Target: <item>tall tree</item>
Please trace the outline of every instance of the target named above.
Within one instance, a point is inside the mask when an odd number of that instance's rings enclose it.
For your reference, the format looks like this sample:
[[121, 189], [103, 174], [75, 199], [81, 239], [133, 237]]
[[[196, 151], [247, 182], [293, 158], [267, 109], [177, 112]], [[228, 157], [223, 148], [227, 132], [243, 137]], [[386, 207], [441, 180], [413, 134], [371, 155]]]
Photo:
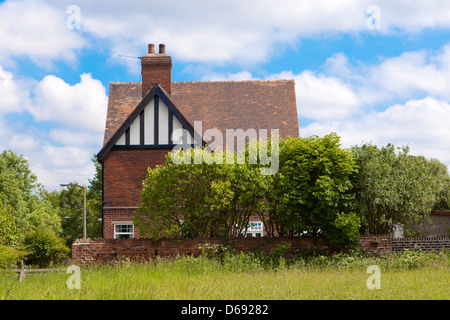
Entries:
[[30, 170], [28, 162], [23, 156], [17, 154], [11, 150], [6, 150], [0, 154], [0, 199], [4, 205], [10, 207], [14, 216], [15, 222], [21, 236], [29, 231], [46, 228], [56, 232], [60, 232], [60, 220], [58, 214], [58, 209], [52, 206], [50, 202], [46, 201], [44, 198], [45, 191], [39, 183], [35, 174]]
[[359, 167], [359, 171], [354, 181], [354, 189], [357, 207], [362, 217], [362, 232], [372, 234], [392, 233], [395, 224], [406, 224], [412, 221], [418, 221], [425, 215], [429, 214], [438, 201], [448, 180], [448, 174], [439, 161], [435, 160], [428, 160], [421, 156], [410, 156], [408, 147], [397, 148], [391, 144], [380, 148], [371, 144], [365, 144], [353, 147], [356, 161]]
[[354, 198], [351, 188], [352, 176], [357, 172], [357, 166], [353, 158], [351, 150], [340, 148], [340, 139], [336, 134], [332, 133], [321, 138], [316, 136], [304, 138], [293, 138], [289, 137], [280, 141], [279, 156], [279, 172], [272, 177], [271, 187], [266, 195], [269, 205], [268, 218], [275, 227], [278, 236], [307, 234], [315, 236], [320, 234], [337, 243], [346, 242], [350, 237], [354, 238], [354, 230], [359, 227], [359, 218], [352, 213]]

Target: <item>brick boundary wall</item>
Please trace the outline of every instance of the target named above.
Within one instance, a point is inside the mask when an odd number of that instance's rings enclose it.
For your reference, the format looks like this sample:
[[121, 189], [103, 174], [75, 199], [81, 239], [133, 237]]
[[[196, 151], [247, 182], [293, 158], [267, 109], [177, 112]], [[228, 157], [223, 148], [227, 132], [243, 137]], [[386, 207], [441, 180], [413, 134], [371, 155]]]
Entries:
[[383, 254], [392, 252], [392, 236], [389, 234], [384, 234], [382, 235], [377, 235], [361, 236], [358, 241], [361, 249], [366, 251], [372, 254]]
[[432, 251], [439, 251], [443, 249], [450, 250], [450, 237], [429, 237], [427, 238], [395, 238], [391, 240], [392, 244], [392, 252], [398, 252], [402, 251], [406, 249], [413, 250], [419, 247], [423, 251], [429, 252]]
[[[201, 250], [198, 245], [215, 244], [230, 245], [238, 251], [249, 252], [261, 250], [269, 252], [281, 245], [290, 244], [290, 248], [286, 253], [287, 258], [291, 257], [297, 253], [307, 252], [311, 250], [316, 250], [328, 255], [341, 250], [332, 246], [322, 239], [315, 242], [312, 238], [292, 237], [267, 237], [245, 238], [240, 237], [227, 240], [207, 238], [175, 239], [162, 239], [155, 242], [151, 240], [142, 238], [138, 239], [77, 239], [72, 246], [72, 262], [76, 264], [88, 264], [100, 262], [111, 262], [123, 257], [133, 260], [146, 261], [159, 257], [171, 257], [179, 255], [190, 255], [197, 256], [201, 254]], [[450, 237], [418, 238], [393, 238], [389, 235], [376, 235], [374, 236], [362, 236], [359, 241], [360, 247], [371, 254], [384, 254], [408, 249], [412, 250], [418, 247], [424, 251], [439, 251], [443, 249], [450, 249]]]
[[123, 257], [133, 260], [146, 261], [159, 257], [171, 257], [179, 255], [190, 255], [197, 256], [201, 254], [201, 249], [197, 246], [208, 244], [221, 244], [225, 246], [229, 245], [238, 251], [248, 252], [261, 250], [267, 252], [276, 248], [280, 245], [290, 244], [290, 248], [286, 253], [286, 257], [288, 258], [299, 252], [306, 252], [310, 250], [318, 250], [326, 254], [331, 254], [340, 250], [328, 244], [322, 239], [318, 239], [316, 244], [312, 238], [288, 237], [259, 237], [243, 238], [239, 237], [227, 240], [207, 238], [175, 239], [162, 239], [155, 242], [151, 240], [142, 238], [136, 239], [77, 239], [72, 246], [72, 263], [79, 264], [88, 264], [100, 262], [111, 262]]
[[394, 252], [400, 252], [406, 249], [413, 250], [419, 248], [423, 251], [428, 252], [435, 252], [444, 249], [450, 250], [450, 237], [438, 237], [416, 238], [393, 238], [389, 233], [384, 235], [378, 235], [362, 236], [359, 240], [360, 248], [370, 253], [375, 254], [382, 254]]

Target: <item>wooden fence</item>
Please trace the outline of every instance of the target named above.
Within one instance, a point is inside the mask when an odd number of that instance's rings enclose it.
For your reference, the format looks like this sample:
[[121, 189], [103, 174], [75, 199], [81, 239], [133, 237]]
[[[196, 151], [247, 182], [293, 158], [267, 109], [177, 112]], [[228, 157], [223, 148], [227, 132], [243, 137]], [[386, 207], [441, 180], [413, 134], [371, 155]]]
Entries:
[[24, 266], [23, 259], [21, 262], [21, 268], [19, 269], [12, 269], [11, 271], [18, 274], [19, 276], [19, 282], [23, 282], [24, 281], [27, 274], [35, 273], [39, 273], [58, 272], [62, 272], [67, 270], [66, 268], [62, 268], [44, 269], [25, 269]]

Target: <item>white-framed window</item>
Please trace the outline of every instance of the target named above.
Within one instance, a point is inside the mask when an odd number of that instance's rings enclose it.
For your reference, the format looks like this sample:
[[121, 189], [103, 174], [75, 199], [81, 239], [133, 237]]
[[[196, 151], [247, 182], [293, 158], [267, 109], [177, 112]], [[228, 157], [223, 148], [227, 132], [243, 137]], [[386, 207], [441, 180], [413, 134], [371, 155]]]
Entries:
[[263, 236], [264, 232], [264, 225], [262, 221], [253, 221], [249, 222], [248, 228], [244, 229], [242, 232], [244, 235], [249, 236], [256, 237], [257, 235], [262, 236]]
[[134, 225], [132, 224], [115, 224], [114, 227], [114, 239], [123, 238], [134, 238]]

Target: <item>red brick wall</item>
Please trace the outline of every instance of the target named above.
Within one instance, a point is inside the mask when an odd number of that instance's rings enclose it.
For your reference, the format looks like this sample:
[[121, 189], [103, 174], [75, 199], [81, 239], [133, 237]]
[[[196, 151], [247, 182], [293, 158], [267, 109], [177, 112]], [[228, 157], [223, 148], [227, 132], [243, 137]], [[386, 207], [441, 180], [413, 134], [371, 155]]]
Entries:
[[[219, 239], [201, 238], [179, 239], [164, 239], [154, 242], [148, 239], [77, 239], [72, 246], [72, 264], [84, 264], [113, 261], [122, 257], [126, 257], [132, 260], [147, 260], [158, 257], [167, 257], [179, 255], [192, 255], [197, 256], [201, 253], [200, 244], [217, 244], [230, 245], [238, 251], [249, 252], [259, 250], [268, 252], [280, 245], [291, 244], [290, 249], [286, 252], [286, 257], [290, 257], [297, 252], [312, 249], [319, 250], [326, 254], [331, 254], [340, 251], [320, 238], [316, 244], [312, 238], [292, 237], [263, 237], [261, 238], [233, 238], [226, 241]], [[394, 239], [389, 235], [377, 235], [375, 236], [362, 236], [359, 241], [361, 248], [373, 254], [383, 254], [400, 251], [406, 249], [415, 249], [415, 244], [425, 251], [438, 251], [444, 248], [450, 248], [450, 237], [411, 239]]]
[[148, 167], [154, 168], [156, 165], [164, 163], [166, 154], [171, 150], [165, 149], [148, 149], [122, 150], [112, 149], [105, 158], [103, 163], [104, 207], [136, 207], [141, 201], [140, 195], [142, 188], [142, 181], [146, 178]]
[[364, 236], [360, 237], [359, 242], [361, 249], [373, 254], [383, 254], [388, 253], [392, 251], [391, 242], [391, 236], [390, 234], [386, 234], [384, 235], [372, 235]]
[[403, 251], [404, 249], [413, 250], [419, 248], [423, 251], [439, 251], [443, 249], [450, 250], [450, 237], [428, 237], [426, 238], [398, 238], [392, 239], [392, 251], [397, 252]]
[[450, 249], [450, 237], [438, 237], [416, 238], [393, 238], [390, 234], [384, 235], [376, 235], [362, 236], [359, 240], [360, 248], [374, 254], [381, 254], [395, 252], [400, 252], [406, 249], [410, 250], [414, 250], [418, 248], [423, 251], [430, 252], [435, 251], [439, 251], [443, 249]]
[[197, 256], [201, 253], [200, 244], [217, 244], [230, 245], [239, 251], [247, 252], [261, 250], [268, 252], [280, 245], [291, 244], [290, 248], [286, 253], [286, 257], [290, 257], [299, 250], [304, 250], [317, 249], [329, 254], [338, 251], [320, 238], [316, 244], [311, 238], [291, 237], [269, 238], [264, 237], [262, 238], [233, 238], [229, 242], [219, 239], [200, 238], [182, 239], [164, 239], [154, 242], [148, 239], [77, 239], [72, 246], [72, 263], [77, 264], [87, 264], [97, 262], [104, 262], [113, 261], [122, 257], [130, 258], [132, 260], [147, 260], [158, 257], [167, 257], [179, 255], [192, 255]]

